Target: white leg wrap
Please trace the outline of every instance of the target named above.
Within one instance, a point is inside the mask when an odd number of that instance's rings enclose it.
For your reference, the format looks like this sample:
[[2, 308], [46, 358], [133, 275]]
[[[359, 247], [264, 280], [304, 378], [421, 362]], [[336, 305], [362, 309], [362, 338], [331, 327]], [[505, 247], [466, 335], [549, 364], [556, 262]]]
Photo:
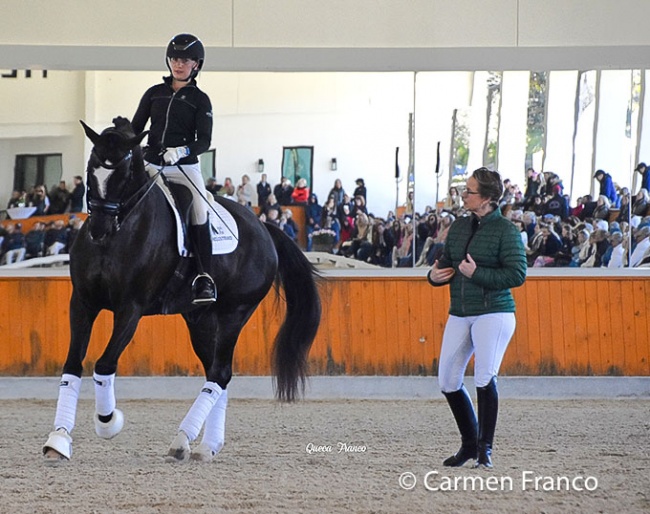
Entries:
[[226, 414], [228, 399], [227, 390], [224, 390], [221, 394], [208, 416], [206, 420], [201, 444], [206, 446], [215, 454], [221, 450], [224, 444], [225, 438], [225, 430]]
[[63, 374], [60, 382], [57, 406], [54, 423], [54, 431], [60, 428], [64, 428], [68, 433], [71, 433], [75, 425], [77, 405], [81, 384], [81, 378], [75, 376], [70, 374]]
[[115, 374], [109, 375], [100, 375], [96, 373], [93, 373], [93, 378], [95, 389], [95, 394], [96, 414], [103, 416], [109, 416], [115, 409], [116, 403], [114, 389]]
[[221, 387], [217, 384], [213, 382], [206, 382], [194, 403], [179, 426], [179, 429], [185, 433], [190, 442], [195, 440], [198, 436], [204, 423], [213, 407], [222, 393]]

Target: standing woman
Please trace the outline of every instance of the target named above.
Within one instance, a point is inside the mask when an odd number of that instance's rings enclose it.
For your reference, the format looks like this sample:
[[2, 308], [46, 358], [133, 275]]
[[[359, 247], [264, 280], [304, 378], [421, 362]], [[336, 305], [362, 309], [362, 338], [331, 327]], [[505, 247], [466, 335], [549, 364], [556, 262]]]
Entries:
[[[497, 374], [508, 344], [515, 330], [515, 305], [510, 289], [522, 285], [526, 277], [527, 262], [521, 238], [514, 224], [502, 216], [497, 206], [503, 191], [503, 184], [499, 173], [480, 167], [470, 177], [463, 192], [464, 206], [472, 215], [457, 219], [450, 228], [442, 257], [435, 262], [428, 275], [429, 282], [435, 286], [450, 284], [450, 310], [442, 341], [439, 370], [439, 385], [448, 402], [461, 434], [462, 446], [458, 452], [443, 462], [444, 466], [461, 467], [467, 460], [476, 459], [475, 467], [492, 467], [491, 455], [498, 410]], [[475, 357], [475, 384], [477, 389], [478, 421], [469, 395], [463, 384], [464, 372], [473, 353]]]
[[216, 302], [216, 289], [212, 278], [204, 270], [210, 261], [212, 253], [212, 243], [208, 215], [208, 205], [205, 200], [205, 188], [197, 156], [210, 149], [213, 119], [211, 102], [207, 94], [200, 90], [195, 79], [203, 65], [205, 56], [204, 46], [198, 38], [190, 34], [179, 34], [170, 41], [166, 50], [166, 63], [171, 75], [163, 78], [163, 82], [148, 89], [144, 94], [133, 118], [132, 125], [136, 135], [144, 131], [147, 120], [151, 120], [147, 145], [143, 150], [147, 168], [151, 175], [161, 169], [168, 180], [187, 186], [193, 196], [189, 233], [198, 273], [192, 284], [193, 304]]

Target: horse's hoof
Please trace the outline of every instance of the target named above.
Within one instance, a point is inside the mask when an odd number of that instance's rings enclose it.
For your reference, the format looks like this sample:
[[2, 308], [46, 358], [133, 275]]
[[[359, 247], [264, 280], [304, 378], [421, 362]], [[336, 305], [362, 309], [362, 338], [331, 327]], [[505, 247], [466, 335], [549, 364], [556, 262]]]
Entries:
[[190, 457], [191, 451], [188, 437], [183, 431], [179, 431], [177, 435], [172, 442], [164, 461], [171, 463], [180, 463], [187, 462]]
[[205, 462], [211, 462], [223, 447], [223, 443], [219, 444], [216, 450], [212, 450], [209, 446], [202, 442], [195, 450], [193, 450], [189, 458], [194, 461]]
[[94, 414], [95, 431], [98, 436], [105, 439], [110, 439], [116, 436], [122, 430], [124, 423], [124, 417], [122, 411], [115, 409], [110, 421], [106, 423], [101, 422], [97, 413]]
[[61, 428], [50, 433], [48, 439], [43, 447], [43, 453], [45, 462], [50, 463], [56, 463], [69, 460], [72, 454], [72, 438], [65, 429]]

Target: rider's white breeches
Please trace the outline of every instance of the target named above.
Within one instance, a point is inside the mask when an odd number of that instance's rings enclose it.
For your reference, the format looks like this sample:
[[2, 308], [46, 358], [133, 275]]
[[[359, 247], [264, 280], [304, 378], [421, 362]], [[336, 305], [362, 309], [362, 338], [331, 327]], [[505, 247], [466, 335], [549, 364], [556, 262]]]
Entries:
[[466, 368], [472, 355], [475, 357], [474, 368], [475, 387], [485, 387], [493, 377], [497, 375], [507, 347], [514, 333], [516, 322], [514, 313], [505, 313], [501, 312], [467, 317], [449, 316], [444, 332], [441, 350], [438, 377], [440, 387], [443, 392], [453, 392], [461, 389]]
[[[203, 180], [199, 163], [195, 164], [186, 164], [181, 166], [183, 171], [179, 170], [177, 166], [166, 166], [162, 167], [162, 172], [169, 181], [174, 183], [183, 185], [187, 187], [191, 193], [193, 198], [190, 223], [193, 225], [204, 225], [208, 220], [208, 212], [209, 206], [205, 203], [208, 196]], [[151, 176], [160, 171], [161, 167], [146, 162], [146, 169]]]

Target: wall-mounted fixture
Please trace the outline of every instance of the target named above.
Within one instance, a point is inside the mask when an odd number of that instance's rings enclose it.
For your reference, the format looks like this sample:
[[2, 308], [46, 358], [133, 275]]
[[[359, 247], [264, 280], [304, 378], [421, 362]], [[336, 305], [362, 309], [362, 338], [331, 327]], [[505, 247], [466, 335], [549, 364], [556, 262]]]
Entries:
[[332, 158], [330, 164], [330, 170], [332, 171], [336, 171], [338, 167], [337, 164], [337, 158]]
[[265, 165], [264, 164], [264, 160], [260, 158], [258, 161], [257, 166], [257, 170], [259, 173], [263, 173]]

